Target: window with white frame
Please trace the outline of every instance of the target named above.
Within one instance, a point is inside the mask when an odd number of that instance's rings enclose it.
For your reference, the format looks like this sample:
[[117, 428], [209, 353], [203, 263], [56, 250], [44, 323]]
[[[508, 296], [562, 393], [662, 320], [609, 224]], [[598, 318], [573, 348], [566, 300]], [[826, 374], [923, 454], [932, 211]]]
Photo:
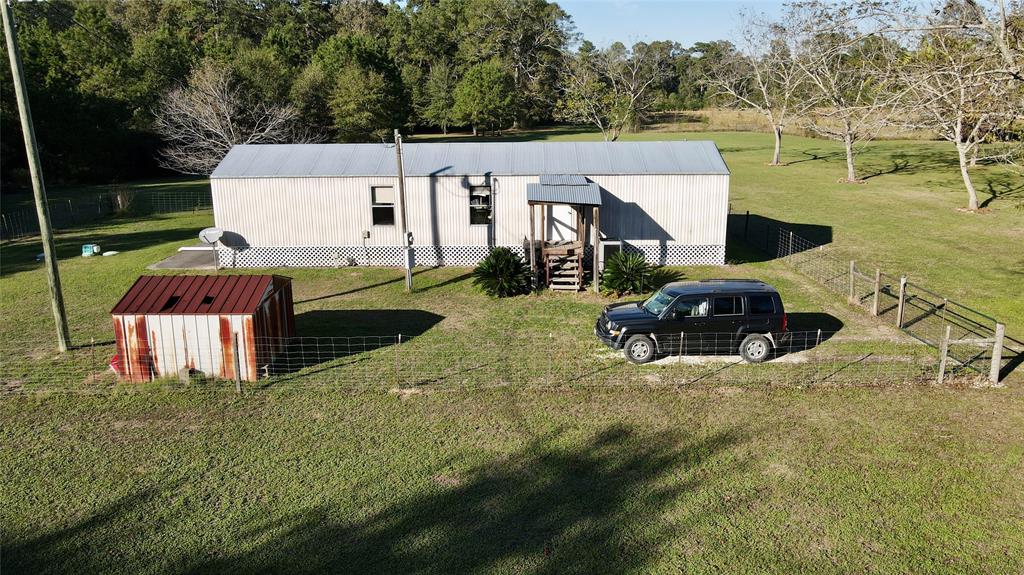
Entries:
[[479, 186], [471, 186], [469, 194], [470, 220], [470, 225], [485, 225], [490, 224], [492, 215], [492, 198], [491, 187], [486, 185]]
[[394, 195], [394, 190], [393, 186], [371, 186], [372, 218], [372, 223], [376, 226], [391, 226], [395, 225]]

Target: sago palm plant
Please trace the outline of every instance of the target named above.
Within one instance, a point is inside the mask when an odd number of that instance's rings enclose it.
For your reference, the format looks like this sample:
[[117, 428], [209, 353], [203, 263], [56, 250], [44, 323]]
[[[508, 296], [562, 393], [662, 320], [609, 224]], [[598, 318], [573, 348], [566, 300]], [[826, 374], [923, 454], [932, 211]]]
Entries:
[[486, 258], [479, 263], [472, 273], [473, 277], [473, 284], [492, 297], [508, 297], [528, 293], [531, 288], [530, 268], [525, 262], [522, 257], [505, 247], [497, 247], [492, 249]]

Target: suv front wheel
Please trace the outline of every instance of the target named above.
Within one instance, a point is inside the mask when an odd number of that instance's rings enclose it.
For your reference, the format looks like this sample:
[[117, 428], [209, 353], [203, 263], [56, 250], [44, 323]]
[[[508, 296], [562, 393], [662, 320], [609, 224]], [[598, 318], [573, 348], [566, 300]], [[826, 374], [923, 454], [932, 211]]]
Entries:
[[634, 335], [628, 339], [624, 347], [625, 358], [632, 363], [639, 364], [647, 363], [652, 360], [655, 354], [655, 347], [653, 342], [649, 337], [642, 335]]
[[771, 349], [771, 345], [768, 339], [764, 336], [760, 334], [749, 334], [742, 340], [739, 350], [741, 357], [746, 361], [750, 363], [759, 363], [768, 358]]

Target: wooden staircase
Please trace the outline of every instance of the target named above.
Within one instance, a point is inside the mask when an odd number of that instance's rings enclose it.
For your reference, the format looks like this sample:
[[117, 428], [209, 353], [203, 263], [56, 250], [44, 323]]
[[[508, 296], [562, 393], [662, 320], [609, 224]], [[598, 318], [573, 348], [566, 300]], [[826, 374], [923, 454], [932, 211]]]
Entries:
[[553, 290], [578, 291], [583, 288], [584, 272], [582, 257], [583, 253], [583, 245], [578, 241], [555, 246], [547, 246], [542, 250], [548, 287]]

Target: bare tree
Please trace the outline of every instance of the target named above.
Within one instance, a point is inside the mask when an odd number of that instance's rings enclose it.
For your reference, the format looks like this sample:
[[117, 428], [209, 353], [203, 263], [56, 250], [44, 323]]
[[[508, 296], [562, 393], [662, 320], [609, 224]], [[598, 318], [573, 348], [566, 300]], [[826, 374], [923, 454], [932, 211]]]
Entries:
[[566, 120], [596, 125], [601, 131], [606, 141], [616, 141], [623, 131], [635, 129], [647, 121], [654, 105], [653, 90], [669, 72], [669, 63], [664, 51], [653, 49], [648, 44], [639, 43], [628, 49], [619, 42], [599, 52], [586, 45], [578, 54], [567, 54], [563, 77], [563, 94], [559, 104], [559, 117]]
[[774, 151], [770, 165], [781, 166], [781, 143], [784, 130], [794, 118], [799, 116], [806, 102], [800, 92], [805, 88], [806, 74], [795, 58], [793, 45], [795, 26], [787, 21], [773, 22], [766, 15], [748, 12], [741, 15], [741, 34], [737, 52], [726, 59], [722, 66], [710, 71], [705, 80], [717, 95], [726, 97], [732, 104], [756, 110], [767, 119], [772, 128], [774, 136]]
[[882, 128], [889, 124], [903, 97], [903, 89], [899, 87], [893, 68], [900, 53], [898, 45], [880, 36], [859, 36], [857, 28], [843, 24], [850, 21], [850, 6], [816, 1], [791, 4], [791, 21], [800, 22], [800, 51], [796, 60], [805, 74], [809, 89], [806, 102], [805, 127], [818, 135], [844, 143], [848, 183], [860, 182], [857, 176], [855, 156], [859, 144], [874, 139]]
[[170, 90], [159, 102], [155, 124], [157, 130], [169, 144], [162, 150], [161, 164], [170, 169], [189, 174], [209, 174], [234, 145], [291, 141], [317, 141], [319, 135], [297, 133], [292, 129], [297, 113], [292, 106], [267, 104], [245, 92], [234, 79], [231, 71], [211, 61], [205, 61], [190, 75], [187, 85]]
[[[956, 147], [961, 174], [968, 196], [968, 209], [975, 210], [979, 207], [978, 197], [969, 172], [972, 158], [978, 157], [989, 135], [1009, 130], [1024, 111], [1020, 99], [1020, 87], [1007, 81], [1003, 62], [989, 43], [974, 37], [967, 28], [932, 28], [922, 37], [915, 53], [899, 68], [909, 91], [907, 111], [916, 126], [931, 129]], [[1001, 149], [988, 156], [981, 154], [982, 159], [1010, 157], [1012, 151]]]

